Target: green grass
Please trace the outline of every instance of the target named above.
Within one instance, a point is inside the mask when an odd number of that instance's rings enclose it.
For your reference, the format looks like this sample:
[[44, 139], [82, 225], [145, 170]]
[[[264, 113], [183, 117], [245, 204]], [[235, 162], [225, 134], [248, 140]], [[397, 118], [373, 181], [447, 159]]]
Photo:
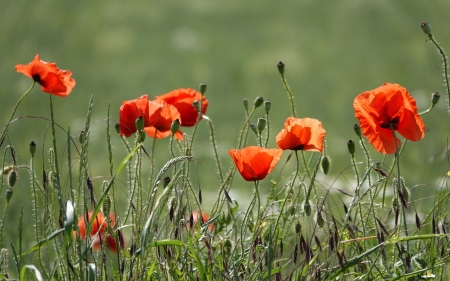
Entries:
[[[406, 87], [417, 101], [419, 112], [428, 108], [431, 93], [437, 91], [442, 94], [441, 101], [432, 112], [423, 117], [426, 125], [425, 139], [416, 143], [408, 143], [400, 163], [407, 186], [411, 188], [413, 203], [427, 230], [422, 234], [431, 233], [430, 205], [438, 206], [440, 219], [445, 220], [447, 195], [442, 189], [446, 187], [448, 164], [447, 156], [448, 118], [439, 56], [420, 28], [421, 21], [429, 22], [438, 41], [445, 47], [450, 46], [450, 39], [446, 37], [450, 4], [444, 1], [345, 1], [321, 3], [310, 1], [238, 1], [218, 2], [201, 0], [180, 2], [142, 3], [116, 3], [101, 1], [56, 2], [46, 1], [9, 1], [0, 10], [0, 32], [2, 39], [0, 50], [0, 123], [5, 124], [15, 103], [30, 86], [31, 81], [13, 69], [16, 64], [26, 64], [38, 53], [44, 61], [57, 62], [59, 67], [71, 70], [77, 83], [71, 95], [65, 99], [53, 99], [55, 121], [75, 137], [84, 129], [89, 99], [92, 95], [94, 104], [91, 114], [88, 171], [93, 181], [95, 198], [100, 199], [103, 181], [111, 179], [105, 130], [108, 107], [110, 102], [110, 127], [118, 120], [118, 109], [122, 101], [135, 98], [145, 93], [152, 97], [182, 87], [198, 88], [200, 82], [208, 83], [208, 115], [214, 123], [219, 155], [225, 172], [233, 165], [226, 151], [237, 146], [237, 139], [246, 117], [241, 101], [247, 97], [251, 104], [258, 95], [272, 102], [270, 147], [275, 147], [275, 137], [290, 113], [290, 106], [276, 67], [280, 60], [287, 64], [285, 75], [294, 93], [298, 117], [319, 118], [327, 132], [327, 153], [332, 161], [329, 175], [319, 174], [316, 180], [318, 194], [313, 203], [313, 210], [318, 210], [317, 199], [327, 197], [327, 220], [343, 217], [342, 201], [349, 203], [351, 198], [334, 190], [354, 191], [354, 175], [346, 145], [349, 139], [358, 140], [353, 131], [356, 121], [352, 108], [353, 99], [361, 92], [375, 88], [385, 82], [398, 83]], [[53, 146], [50, 119], [49, 98], [36, 87], [19, 108], [16, 117], [23, 117], [12, 124], [1, 154], [8, 143], [14, 146], [19, 167], [19, 176], [5, 223], [3, 246], [8, 249], [9, 270], [18, 279], [8, 238], [19, 237], [18, 220], [23, 205], [23, 251], [35, 245], [32, 196], [30, 189], [28, 144], [34, 140], [37, 145], [35, 164], [37, 180], [42, 183], [42, 167], [49, 171], [48, 150]], [[202, 122], [194, 143], [195, 161], [189, 164], [191, 186], [203, 191], [203, 208], [208, 211], [212, 209], [221, 185], [216, 169], [206, 122]], [[208, 257], [204, 243], [192, 244], [201, 233], [184, 233], [183, 246], [172, 246], [177, 260], [184, 258], [190, 266], [200, 269], [203, 262], [207, 279], [221, 271], [202, 260]], [[260, 184], [263, 204], [279, 204], [276, 195], [295, 169], [295, 163], [291, 160], [282, 171], [281, 164], [288, 157], [286, 152], [271, 176]], [[143, 186], [150, 188], [150, 166], [156, 174], [171, 158], [168, 138], [156, 143], [154, 167], [143, 155]], [[56, 135], [64, 201], [69, 198], [68, 154], [66, 144], [67, 134], [57, 128]], [[128, 173], [123, 171], [115, 181], [115, 199], [122, 217], [126, 213], [130, 186]], [[253, 186], [237, 177], [231, 183], [230, 193], [244, 211], [250, 203]], [[289, 220], [307, 221], [307, 235], [317, 231], [311, 218], [299, 213], [285, 220], [287, 248], [293, 251], [297, 237]], [[111, 134], [114, 168], [118, 166], [128, 153], [113, 128]], [[413, 238], [417, 251], [445, 246], [444, 239]], [[157, 239], [173, 239], [172, 226], [167, 221]], [[74, 175], [73, 186], [77, 188], [79, 155], [72, 149]], [[189, 207], [179, 214], [188, 215], [196, 192], [190, 192], [188, 198], [179, 199]], [[328, 230], [317, 230], [319, 241], [326, 245]], [[391, 203], [380, 207], [380, 217], [387, 219]], [[363, 152], [357, 145], [356, 157], [357, 163], [366, 161]], [[353, 246], [347, 260], [362, 254], [357, 246]], [[384, 160], [383, 156], [368, 147], [373, 160]], [[233, 243], [232, 257], [227, 256], [229, 262], [241, 254]], [[5, 185], [0, 196], [0, 211], [5, 207]], [[387, 156], [382, 169], [389, 170], [393, 157]], [[428, 266], [437, 265], [438, 261], [431, 262], [433, 252], [427, 252]], [[377, 245], [369, 239], [362, 247], [366, 250]], [[23, 261], [37, 265], [36, 258], [27, 257]], [[144, 146], [150, 151], [153, 143], [148, 137]], [[335, 254], [328, 265], [335, 266], [339, 263]], [[261, 109], [254, 117], [253, 122], [265, 114]], [[46, 230], [48, 235], [58, 229], [54, 225]], [[433, 197], [442, 192], [437, 198], [445, 198], [438, 205]], [[161, 274], [166, 271], [157, 264], [154, 269]], [[256, 144], [256, 138], [250, 134], [248, 143]], [[6, 165], [11, 165], [11, 158], [6, 150]], [[414, 213], [409, 213], [408, 219], [414, 226]], [[276, 258], [292, 258], [291, 254], [284, 253]], [[373, 222], [367, 226], [368, 232], [375, 231]], [[300, 210], [303, 197], [295, 197]], [[329, 253], [320, 251], [322, 263]], [[50, 257], [46, 262], [48, 272], [53, 261]], [[192, 247], [202, 247], [197, 257]], [[258, 248], [260, 258], [269, 253]], [[156, 260], [155, 252], [151, 252], [148, 260]], [[390, 244], [387, 248], [394, 253], [397, 249]], [[366, 165], [358, 164], [362, 174]], [[168, 271], [176, 269], [168, 262]], [[229, 236], [218, 232], [221, 239]], [[279, 180], [275, 186], [269, 180]], [[259, 235], [247, 234], [254, 239]], [[54, 198], [55, 209], [59, 201]], [[131, 235], [130, 227], [124, 231]]]

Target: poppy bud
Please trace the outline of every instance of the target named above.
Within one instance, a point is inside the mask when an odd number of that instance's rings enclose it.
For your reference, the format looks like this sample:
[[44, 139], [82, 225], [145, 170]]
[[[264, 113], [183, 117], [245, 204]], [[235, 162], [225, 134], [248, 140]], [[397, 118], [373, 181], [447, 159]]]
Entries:
[[115, 127], [117, 134], [120, 134], [120, 124], [118, 121], [115, 125]]
[[304, 211], [307, 216], [310, 216], [311, 214], [311, 205], [308, 199], [308, 201], [305, 200], [304, 205]]
[[263, 118], [258, 118], [257, 125], [257, 127], [259, 131], [260, 132], [264, 130], [266, 125], [266, 120]]
[[200, 102], [198, 100], [194, 100], [192, 104], [194, 108], [195, 108], [197, 112], [200, 112]]
[[36, 151], [36, 145], [34, 141], [31, 141], [30, 145], [29, 143], [29, 150], [32, 156], [33, 158]]
[[15, 184], [17, 179], [17, 170], [15, 169], [13, 169], [9, 172], [8, 177], [8, 185], [11, 189]]
[[433, 106], [438, 103], [438, 102], [440, 98], [440, 94], [438, 92], [434, 92], [432, 95], [431, 101], [432, 105]]
[[248, 99], [244, 98], [243, 100], [243, 104], [246, 109], [248, 109]]
[[146, 134], [145, 131], [141, 130], [139, 130], [138, 133], [138, 140], [137, 138], [138, 143], [144, 142], [145, 138], [146, 138]]
[[254, 130], [255, 134], [259, 133], [257, 131], [257, 127], [255, 123], [250, 123], [249, 125], [253, 132]]
[[295, 232], [300, 235], [301, 231], [301, 225], [298, 221], [298, 223], [296, 223], [295, 228]]
[[204, 83], [200, 83], [200, 90], [201, 94], [204, 94], [205, 93], [207, 89], [207, 85]]
[[254, 102], [254, 106], [255, 108], [259, 107], [263, 104], [264, 100], [262, 97], [257, 97]]
[[357, 136], [360, 138], [362, 137], [362, 134], [360, 126], [357, 124], [354, 125], [354, 130]]
[[283, 75], [285, 70], [285, 65], [281, 60], [277, 65], [278, 70], [281, 75]]
[[267, 114], [268, 114], [271, 108], [271, 102], [267, 100], [267, 101], [264, 102], [264, 108]]
[[179, 119], [175, 119], [172, 123], [171, 126], [171, 130], [172, 134], [174, 134], [178, 131], [180, 126], [180, 122]]
[[330, 161], [329, 157], [325, 155], [325, 156], [322, 157], [321, 163], [321, 167], [324, 174], [327, 175], [329, 170], [330, 165]]
[[135, 125], [137, 130], [139, 131], [144, 129], [144, 118], [141, 116], [139, 116], [135, 121]]
[[348, 150], [351, 155], [354, 155], [355, 151], [355, 143], [351, 140], [350, 139], [347, 143]]
[[323, 217], [321, 213], [321, 211], [318, 211], [316, 214], [316, 220], [317, 224], [319, 227], [323, 227], [324, 225], [324, 221]]
[[82, 142], [83, 144], [84, 136], [84, 132], [83, 129], [80, 133], [79, 137], [78, 138], [81, 144]]
[[429, 24], [426, 22], [422, 22], [420, 28], [421, 26], [421, 28], [425, 34], [431, 36], [432, 34], [431, 28]]
[[10, 200], [11, 199], [13, 194], [13, 190], [10, 188], [8, 188], [6, 192], [6, 199], [8, 204]]

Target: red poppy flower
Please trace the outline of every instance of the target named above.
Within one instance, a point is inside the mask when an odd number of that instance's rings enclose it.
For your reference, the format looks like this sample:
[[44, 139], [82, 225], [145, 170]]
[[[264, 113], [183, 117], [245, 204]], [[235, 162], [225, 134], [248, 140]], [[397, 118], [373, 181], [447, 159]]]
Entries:
[[67, 70], [62, 70], [57, 67], [55, 63], [50, 63], [40, 60], [39, 55], [36, 55], [33, 61], [26, 65], [19, 64], [15, 66], [17, 72], [22, 73], [27, 76], [31, 78], [35, 81], [40, 84], [43, 91], [57, 96], [64, 97], [68, 96], [75, 85], [75, 80], [71, 77], [72, 73]]
[[293, 117], [288, 117], [285, 122], [284, 127], [279, 133], [276, 138], [277, 145], [280, 149], [287, 150], [287, 149], [294, 150], [300, 150], [309, 151], [322, 152], [324, 147], [323, 143], [326, 133], [322, 126], [322, 123], [316, 119], [306, 118], [301, 119]]
[[[173, 106], [161, 100], [155, 101], [148, 101], [149, 109], [149, 126], [145, 126], [144, 130], [148, 136], [156, 138], [164, 138], [172, 134], [171, 129], [171, 125], [174, 120], [180, 119], [180, 115], [177, 109]], [[175, 134], [175, 137], [179, 140], [183, 140], [183, 135], [179, 129]]]
[[[200, 219], [200, 215], [199, 211], [195, 210], [196, 211], [193, 211], [191, 215], [193, 219], [192, 225], [193, 224], [195, 230], [196, 230], [196, 226], [199, 219]], [[200, 225], [202, 225], [210, 219], [210, 217], [208, 213], [202, 212], [201, 214], [201, 218]], [[212, 232], [214, 228], [214, 224], [212, 223], [208, 225], [208, 229]], [[190, 228], [191, 228], [190, 222], [188, 222], [187, 227]]]
[[199, 103], [202, 99], [202, 114], [205, 114], [208, 106], [208, 100], [200, 93], [195, 91], [194, 89], [189, 88], [187, 89], [179, 89], [175, 90], [163, 95], [155, 97], [155, 100], [163, 100], [168, 103], [176, 107], [180, 114], [181, 126], [189, 127], [195, 125], [197, 121], [198, 117], [198, 113], [194, 106], [193, 107], [193, 103], [196, 99]]
[[[102, 213], [97, 213], [96, 217], [92, 219], [93, 211], [89, 211], [88, 216], [89, 222], [86, 222], [86, 216], [84, 213], [78, 220], [78, 227], [80, 231], [80, 238], [83, 239], [87, 238], [86, 233], [86, 229], [90, 221], [93, 219], [95, 220], [93, 223], [91, 231], [88, 237], [94, 237], [94, 241], [92, 245], [93, 250], [99, 250], [103, 242], [103, 239], [106, 239], [105, 244], [109, 249], [115, 252], [117, 251], [117, 247], [115, 239], [111, 235], [107, 234], [105, 237], [105, 230], [108, 226], [106, 219]], [[110, 227], [113, 227], [115, 223], [115, 217], [113, 213], [110, 213]], [[122, 247], [123, 245], [123, 236], [120, 240]], [[74, 232], [74, 236], [76, 236], [76, 232]], [[121, 233], [119, 230], [119, 236]]]
[[150, 126], [149, 111], [149, 101], [147, 95], [144, 95], [136, 99], [132, 100], [123, 101], [121, 106], [119, 112], [120, 135], [124, 135], [127, 137], [129, 137], [137, 131], [135, 123], [136, 119], [140, 116], [142, 116], [144, 120], [144, 126]]
[[394, 140], [394, 138], [391, 127], [401, 135], [407, 139], [413, 141], [421, 140], [424, 136], [424, 132], [425, 126], [418, 112], [415, 100], [411, 96], [406, 89], [397, 84], [386, 83], [376, 89], [362, 93], [355, 98], [353, 105], [356, 117], [360, 123], [361, 131], [377, 151], [387, 154], [392, 154], [396, 152], [395, 140], [399, 147], [401, 143], [399, 139]]
[[261, 180], [265, 178], [273, 169], [281, 157], [282, 151], [281, 149], [267, 149], [262, 147], [256, 146], [250, 146], [239, 150], [235, 149], [229, 150], [229, 154], [233, 159], [235, 163], [238, 170], [243, 178], [248, 181], [252, 181]]

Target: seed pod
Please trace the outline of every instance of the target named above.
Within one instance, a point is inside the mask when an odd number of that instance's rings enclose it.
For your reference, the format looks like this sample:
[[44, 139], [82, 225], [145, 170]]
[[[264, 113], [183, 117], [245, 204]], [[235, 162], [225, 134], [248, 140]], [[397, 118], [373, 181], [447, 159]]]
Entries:
[[266, 113], [270, 113], [269, 112], [271, 108], [271, 102], [268, 100], [264, 102], [264, 108], [266, 112]]
[[207, 88], [207, 84], [203, 83], [201, 83], [200, 86], [200, 93], [203, 94], [206, 92]]
[[263, 118], [258, 118], [257, 123], [257, 127], [259, 131], [260, 132], [264, 130], [266, 125], [266, 120]]
[[243, 104], [246, 109], [248, 109], [248, 99], [246, 98], [243, 99]]
[[171, 133], [174, 134], [177, 132], [178, 132], [180, 125], [180, 120], [178, 119], [176, 119], [172, 122], [171, 127]]

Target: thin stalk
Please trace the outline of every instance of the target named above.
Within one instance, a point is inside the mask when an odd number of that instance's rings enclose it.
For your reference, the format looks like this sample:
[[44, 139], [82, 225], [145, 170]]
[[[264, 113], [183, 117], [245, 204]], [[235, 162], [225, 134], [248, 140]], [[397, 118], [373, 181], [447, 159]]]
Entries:
[[0, 147], [3, 142], [5, 136], [8, 130], [10, 123], [12, 120], [17, 109], [20, 104], [25, 98], [32, 90], [33, 89], [36, 82], [33, 79], [33, 82], [31, 86], [22, 96], [18, 101], [16, 104], [10, 117], [2, 132], [0, 139]]
[[438, 51], [439, 55], [440, 54], [443, 65], [444, 74], [444, 78], [446, 89], [447, 95], [448, 107], [449, 115], [450, 113], [450, 86], [448, 70], [448, 66], [447, 57], [444, 51], [444, 50], [436, 40], [432, 34], [428, 34], [428, 39], [431, 41]]
[[287, 81], [284, 76], [284, 74], [281, 74], [281, 78], [283, 83], [283, 85], [287, 92], [290, 103], [292, 114], [293, 117], [296, 117], [295, 106], [295, 104], [293, 94], [290, 88], [287, 83]]

